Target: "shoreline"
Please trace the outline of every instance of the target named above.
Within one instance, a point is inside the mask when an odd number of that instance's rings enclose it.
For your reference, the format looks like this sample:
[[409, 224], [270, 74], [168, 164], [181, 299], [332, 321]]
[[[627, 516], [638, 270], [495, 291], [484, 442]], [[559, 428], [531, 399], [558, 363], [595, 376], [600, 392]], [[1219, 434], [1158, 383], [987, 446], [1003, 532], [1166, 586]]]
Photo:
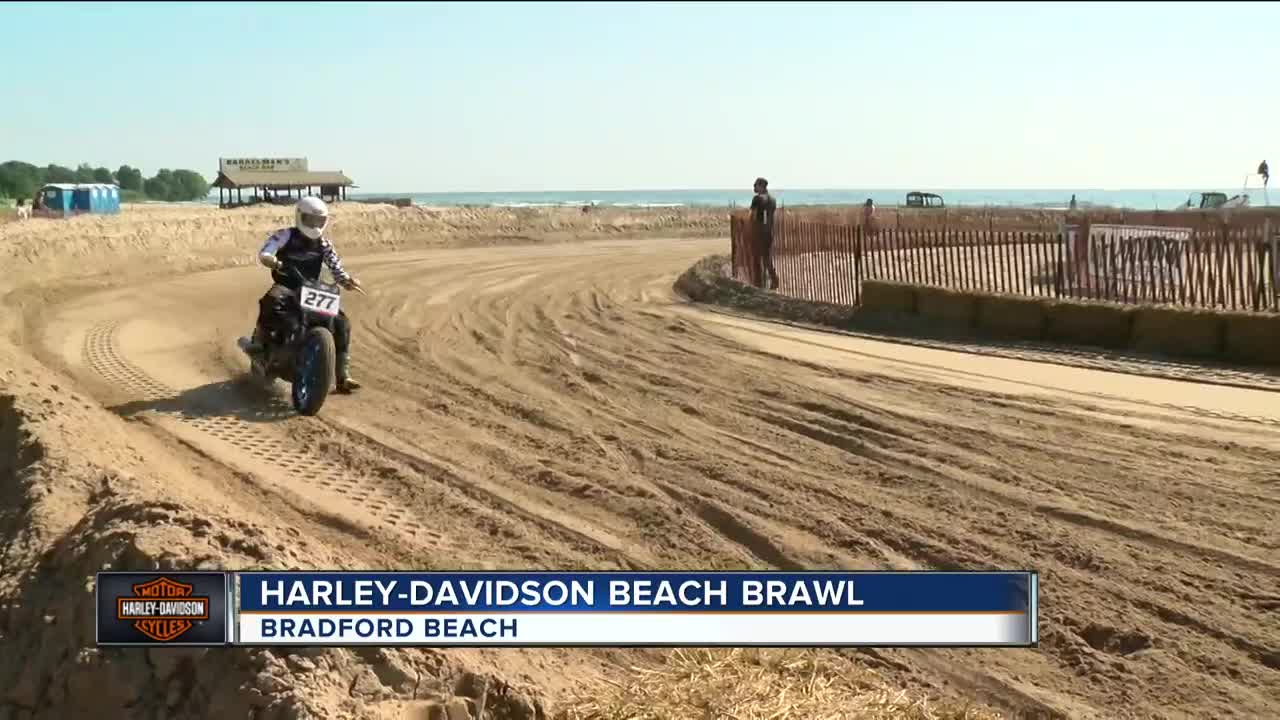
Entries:
[[[589, 202], [575, 201], [541, 202], [448, 203], [419, 202], [410, 195], [380, 195], [375, 197], [354, 197], [331, 205], [335, 207], [359, 205], [411, 208], [436, 212], [459, 211], [517, 211], [521, 210], [582, 212], [583, 208], [590, 208], [590, 213], [606, 211], [731, 212], [748, 209], [750, 200], [738, 203]], [[1081, 202], [1074, 210], [1066, 203], [1000, 204], [993, 203], [983, 204], [952, 203], [939, 208], [925, 208], [896, 204], [875, 204], [878, 213], [918, 213], [926, 215], [942, 215], [949, 212], [964, 213], [986, 212], [993, 213], [1027, 213], [1110, 212], [1176, 214], [1280, 212], [1280, 204], [1260, 204], [1224, 209], [1188, 208], [1184, 206], [1162, 207]], [[817, 211], [846, 211], [861, 210], [863, 202], [833, 202], [789, 203], [779, 201], [778, 210]], [[203, 207], [218, 208], [217, 201], [184, 202], [148, 201], [124, 204], [133, 207]], [[289, 204], [275, 205], [261, 203], [224, 208], [235, 211], [253, 207], [293, 207]]]
[[[405, 191], [352, 193], [345, 202], [364, 204], [380, 200], [421, 207], [490, 208], [515, 209], [542, 208], [581, 208], [718, 210], [748, 207], [752, 196], [748, 190], [722, 189], [672, 189], [440, 192]], [[968, 211], [983, 210], [1046, 210], [1067, 211], [1074, 196], [1081, 211], [1171, 211], [1185, 208], [1189, 199], [1198, 203], [1198, 193], [1217, 191], [1209, 188], [1179, 189], [1036, 189], [1018, 190], [977, 188], [930, 191], [942, 197], [945, 209]], [[906, 195], [914, 189], [793, 189], [779, 189], [773, 194], [781, 208], [858, 208], [870, 197], [880, 209], [917, 210], [905, 204]], [[1249, 195], [1250, 207], [1280, 207], [1280, 195], [1273, 201], [1265, 188], [1235, 188], [1224, 191], [1227, 196]], [[216, 195], [195, 203], [216, 205]]]

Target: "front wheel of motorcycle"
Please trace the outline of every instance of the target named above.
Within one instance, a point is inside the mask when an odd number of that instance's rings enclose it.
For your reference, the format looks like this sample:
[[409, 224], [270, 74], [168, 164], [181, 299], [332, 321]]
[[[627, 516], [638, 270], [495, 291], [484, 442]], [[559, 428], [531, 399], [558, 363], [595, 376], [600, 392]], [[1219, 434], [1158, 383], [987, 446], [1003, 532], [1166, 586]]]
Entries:
[[318, 413], [334, 383], [336, 363], [336, 350], [333, 335], [326, 327], [314, 327], [308, 331], [300, 348], [292, 385], [291, 399], [294, 408], [299, 414], [311, 416]]

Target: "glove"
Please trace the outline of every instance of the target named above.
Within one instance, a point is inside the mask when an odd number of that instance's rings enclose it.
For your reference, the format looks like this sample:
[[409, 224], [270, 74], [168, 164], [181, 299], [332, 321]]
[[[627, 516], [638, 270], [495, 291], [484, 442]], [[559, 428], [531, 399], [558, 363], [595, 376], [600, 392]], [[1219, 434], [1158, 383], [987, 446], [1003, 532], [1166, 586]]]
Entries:
[[268, 268], [274, 270], [280, 266], [281, 262], [277, 256], [265, 254], [258, 257], [261, 263]]

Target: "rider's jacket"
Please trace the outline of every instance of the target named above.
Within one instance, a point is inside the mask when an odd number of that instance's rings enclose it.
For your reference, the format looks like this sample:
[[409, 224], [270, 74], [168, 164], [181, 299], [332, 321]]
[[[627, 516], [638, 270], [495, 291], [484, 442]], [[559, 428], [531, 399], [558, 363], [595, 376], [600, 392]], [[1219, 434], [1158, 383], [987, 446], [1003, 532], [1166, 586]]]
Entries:
[[327, 266], [337, 281], [345, 284], [351, 277], [343, 268], [341, 261], [327, 238], [322, 236], [317, 242], [308, 238], [294, 227], [280, 229], [271, 235], [259, 252], [259, 256], [274, 255], [282, 262], [281, 266], [272, 270], [272, 277], [275, 283], [296, 290], [301, 286], [298, 279], [288, 272], [288, 268], [296, 268], [307, 280], [318, 280], [323, 267]]

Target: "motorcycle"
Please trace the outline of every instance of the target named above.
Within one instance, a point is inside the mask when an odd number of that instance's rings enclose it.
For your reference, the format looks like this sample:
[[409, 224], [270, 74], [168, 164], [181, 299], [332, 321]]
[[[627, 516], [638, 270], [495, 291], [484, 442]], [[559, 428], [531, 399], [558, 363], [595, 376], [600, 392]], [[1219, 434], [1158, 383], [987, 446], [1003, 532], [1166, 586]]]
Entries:
[[294, 268], [293, 273], [301, 282], [301, 288], [293, 293], [296, 300], [291, 311], [296, 314], [290, 330], [273, 332], [274, 337], [265, 339], [263, 350], [253, 352], [251, 338], [240, 337], [237, 344], [250, 360], [251, 375], [268, 385], [277, 378], [291, 383], [291, 405], [299, 414], [312, 416], [318, 413], [335, 384], [336, 354], [333, 323], [340, 310], [341, 288], [336, 284], [307, 280]]

